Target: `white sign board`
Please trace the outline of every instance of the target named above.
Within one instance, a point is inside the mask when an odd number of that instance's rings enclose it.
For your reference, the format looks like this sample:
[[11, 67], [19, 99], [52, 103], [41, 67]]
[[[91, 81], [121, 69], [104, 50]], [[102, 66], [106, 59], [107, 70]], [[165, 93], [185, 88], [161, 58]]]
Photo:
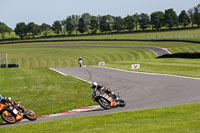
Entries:
[[131, 67], [131, 69], [140, 69], [140, 64], [132, 64]]
[[105, 62], [99, 62], [100, 67], [101, 66], [105, 65]]

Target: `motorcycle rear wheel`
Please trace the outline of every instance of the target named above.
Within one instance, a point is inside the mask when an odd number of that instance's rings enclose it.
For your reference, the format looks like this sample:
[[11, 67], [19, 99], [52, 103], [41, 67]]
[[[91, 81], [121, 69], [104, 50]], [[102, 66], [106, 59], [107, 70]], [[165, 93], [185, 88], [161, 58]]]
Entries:
[[108, 100], [102, 97], [101, 96], [98, 100], [98, 102], [102, 108], [106, 109], [110, 109], [111, 108], [110, 103]]
[[[13, 113], [9, 110], [3, 110], [1, 114], [2, 119], [7, 123], [10, 124], [15, 124], [16, 123], [16, 119]], [[7, 113], [6, 114], [6, 112], [7, 112]], [[9, 115], [6, 115], [7, 114]]]

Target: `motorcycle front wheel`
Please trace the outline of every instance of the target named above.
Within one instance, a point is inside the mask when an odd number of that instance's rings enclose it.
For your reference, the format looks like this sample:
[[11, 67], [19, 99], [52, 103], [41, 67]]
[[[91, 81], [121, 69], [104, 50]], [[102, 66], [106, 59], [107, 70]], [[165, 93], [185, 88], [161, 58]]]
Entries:
[[120, 104], [118, 105], [121, 107], [125, 107], [126, 105], [125, 101], [121, 99], [119, 101]]
[[16, 119], [13, 113], [11, 112], [13, 111], [7, 110], [3, 110], [1, 114], [2, 119], [7, 123], [9, 124], [13, 124], [16, 123]]
[[26, 109], [25, 112], [25, 116], [28, 120], [33, 121], [37, 119], [37, 115], [35, 114], [36, 113], [31, 110]]
[[106, 109], [110, 109], [111, 105], [110, 107], [110, 102], [106, 99], [102, 97], [101, 96], [98, 100], [98, 102], [102, 108]]

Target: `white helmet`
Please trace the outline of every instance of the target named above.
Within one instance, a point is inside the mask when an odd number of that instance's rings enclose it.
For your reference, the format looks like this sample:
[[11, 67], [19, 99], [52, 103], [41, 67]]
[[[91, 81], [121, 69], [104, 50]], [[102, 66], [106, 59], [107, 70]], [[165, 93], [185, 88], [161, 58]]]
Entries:
[[93, 82], [91, 85], [91, 87], [92, 89], [96, 89], [98, 85], [97, 82]]

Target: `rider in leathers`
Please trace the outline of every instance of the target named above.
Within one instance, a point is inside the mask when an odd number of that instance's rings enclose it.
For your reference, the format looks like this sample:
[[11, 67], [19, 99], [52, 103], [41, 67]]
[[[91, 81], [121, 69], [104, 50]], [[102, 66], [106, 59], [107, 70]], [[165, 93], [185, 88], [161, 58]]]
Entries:
[[115, 93], [111, 91], [112, 90], [108, 88], [97, 84], [98, 83], [94, 82], [91, 84], [92, 92], [92, 99], [95, 100], [95, 98], [94, 98], [96, 94], [97, 89], [99, 91], [103, 90], [104, 91], [115, 100], [116, 100], [116, 103], [119, 104], [118, 101], [118, 99]]

